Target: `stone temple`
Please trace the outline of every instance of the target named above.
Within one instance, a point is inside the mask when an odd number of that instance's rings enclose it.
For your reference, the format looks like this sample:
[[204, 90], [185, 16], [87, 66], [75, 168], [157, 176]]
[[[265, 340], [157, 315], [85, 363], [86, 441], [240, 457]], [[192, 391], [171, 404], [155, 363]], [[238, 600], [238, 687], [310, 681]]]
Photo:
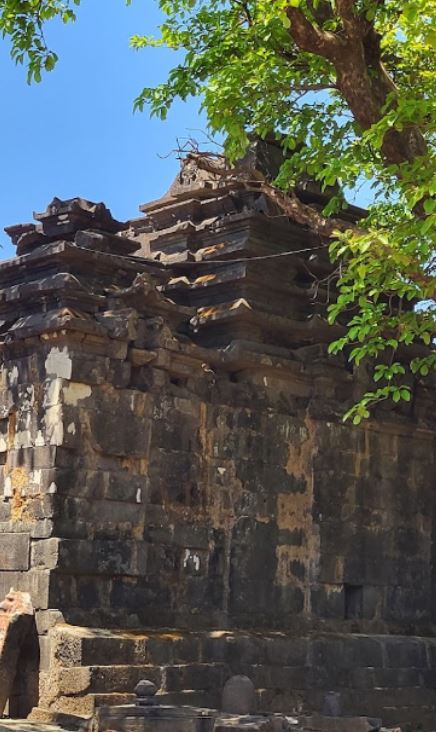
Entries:
[[[434, 455], [436, 427], [436, 383], [415, 383], [411, 403], [381, 405], [371, 419], [353, 428], [341, 418], [370, 382], [363, 368], [355, 373], [343, 357], [327, 356], [328, 345], [342, 327], [328, 327], [325, 315], [331, 270], [324, 242], [281, 214], [257, 187], [203, 173], [188, 162], [166, 196], [141, 207], [142, 217], [121, 224], [104, 205], [78, 199], [54, 201], [29, 224], [8, 227], [18, 255], [0, 264], [1, 389], [0, 394], [0, 600], [12, 589], [32, 603], [26, 633], [12, 665], [0, 655], [0, 689], [10, 716], [47, 720], [92, 720], [100, 708], [133, 703], [135, 685], [143, 678], [155, 683], [160, 704], [219, 709], [225, 684], [231, 676], [246, 675], [254, 684], [257, 710], [292, 715], [323, 714], [332, 702], [337, 716], [374, 717], [403, 730], [436, 730], [436, 501]], [[302, 200], [320, 209], [326, 198], [309, 185], [298, 190]], [[345, 215], [351, 220], [360, 214], [350, 206]]]

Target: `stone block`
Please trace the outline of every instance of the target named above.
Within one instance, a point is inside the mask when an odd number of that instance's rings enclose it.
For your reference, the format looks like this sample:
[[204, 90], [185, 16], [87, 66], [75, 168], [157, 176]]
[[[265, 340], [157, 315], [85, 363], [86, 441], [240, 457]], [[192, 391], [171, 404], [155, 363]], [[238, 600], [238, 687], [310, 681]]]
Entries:
[[351, 636], [347, 641], [346, 645], [355, 660], [355, 664], [361, 666], [381, 667], [383, 664], [384, 653], [383, 648], [383, 640], [378, 636], [373, 637], [364, 635]]
[[[290, 625], [292, 624], [291, 617], [300, 615], [304, 613], [304, 593], [301, 587], [290, 584], [286, 585], [275, 587], [273, 596], [274, 598], [274, 614], [276, 618], [284, 617], [289, 618]], [[269, 612], [272, 613], [271, 609]]]
[[8, 451], [7, 465], [10, 471], [16, 468], [23, 468], [29, 471], [43, 469], [49, 469], [54, 467], [58, 448], [53, 445], [46, 445], [17, 449], [13, 449]]
[[410, 668], [377, 668], [373, 669], [374, 684], [372, 685], [377, 687], [392, 688], [416, 687], [420, 686], [425, 678], [426, 671], [412, 667]]
[[157, 688], [161, 688], [165, 671], [161, 668], [156, 666], [146, 665], [114, 665], [110, 666], [94, 666], [90, 667], [90, 681], [89, 688], [92, 693], [107, 693], [124, 692], [131, 693], [140, 680], [146, 679], [154, 683]]
[[376, 684], [376, 680], [382, 685], [380, 682], [384, 677], [380, 674], [380, 669], [370, 668], [356, 668], [349, 671], [348, 683], [351, 688], [360, 689], [372, 689]]
[[59, 568], [62, 572], [83, 575], [124, 575], [128, 576], [143, 575], [146, 569], [147, 546], [142, 542], [108, 539], [81, 540], [69, 539], [50, 539], [44, 542], [35, 542], [32, 551], [35, 566], [42, 566], [52, 568]]
[[173, 540], [175, 544], [179, 545], [179, 546], [205, 550], [209, 548], [210, 532], [207, 527], [197, 525], [177, 524], [174, 528]]
[[304, 666], [306, 662], [308, 649], [308, 640], [304, 638], [288, 638], [279, 637], [275, 638], [267, 638], [265, 642], [265, 659], [267, 664], [282, 666]]
[[48, 570], [31, 569], [28, 571], [16, 572], [0, 571], [0, 596], [5, 596], [9, 591], [11, 587], [22, 592], [26, 592], [30, 595], [34, 609], [47, 609], [49, 606], [49, 592], [50, 574]]
[[11, 518], [11, 506], [10, 501], [2, 501], [0, 498], [0, 521], [1, 523], [5, 522], [9, 522]]
[[277, 563], [275, 548], [277, 537], [277, 527], [272, 522], [264, 523], [243, 516], [236, 524], [232, 533], [230, 583], [230, 600], [231, 612], [242, 613], [248, 608], [257, 607], [260, 611], [270, 608], [271, 598], [273, 594]]
[[177, 637], [169, 634], [166, 636], [160, 636], [158, 634], [149, 636], [147, 642], [147, 656], [151, 664], [161, 666], [165, 666], [174, 662], [175, 641]]
[[62, 614], [59, 610], [50, 609], [46, 610], [40, 610], [35, 613], [37, 629], [39, 635], [45, 635], [53, 627], [57, 624], [65, 621]]
[[45, 635], [46, 636], [39, 636], [38, 641], [39, 644], [40, 658], [39, 664], [41, 673], [50, 670], [51, 652], [51, 641], [49, 637]]
[[[151, 454], [149, 473], [151, 498], [153, 503], [161, 503], [165, 501], [178, 504], [188, 504], [193, 503], [191, 496], [197, 497], [198, 493], [197, 487], [202, 475], [202, 465], [199, 455], [180, 451], [169, 451], [155, 448]], [[159, 501], [153, 499], [156, 493], [159, 497]]]
[[167, 691], [181, 691], [185, 689], [202, 690], [221, 688], [228, 673], [228, 670], [225, 665], [218, 664], [196, 663], [180, 665], [174, 664], [166, 668], [165, 683], [165, 687]]
[[335, 584], [329, 585], [323, 584], [311, 591], [311, 604], [313, 613], [319, 617], [326, 618], [344, 619], [344, 594], [343, 585]]
[[280, 529], [277, 536], [278, 544], [282, 545], [295, 546], [301, 546], [305, 543], [306, 539], [306, 534], [304, 528], [297, 528], [295, 529]]
[[408, 588], [394, 585], [386, 587], [383, 611], [384, 620], [411, 624], [416, 622], [417, 614], [421, 621], [423, 620], [430, 621], [431, 613], [429, 601], [429, 594], [427, 588], [422, 586], [416, 586], [412, 588]]
[[55, 569], [58, 565], [59, 557], [59, 548], [60, 540], [54, 537], [46, 539], [38, 540], [32, 542], [31, 553], [31, 566], [37, 568]]
[[0, 564], [1, 570], [14, 571], [27, 570], [29, 567], [30, 543], [30, 538], [29, 534], [13, 533], [7, 533], [5, 534], [0, 534]]
[[411, 668], [409, 667], [424, 669], [428, 669], [428, 659], [426, 651], [426, 646], [424, 641], [414, 638], [400, 638], [388, 637], [384, 642], [386, 657], [386, 667], [391, 668]]
[[57, 688], [56, 690], [58, 695], [74, 696], [89, 692], [91, 685], [91, 671], [89, 667], [77, 666], [78, 667], [60, 668], [55, 671], [55, 678], [54, 682]]
[[148, 663], [148, 653], [147, 648], [148, 638], [140, 633], [124, 634], [106, 630], [59, 625], [52, 628], [50, 635], [52, 643], [54, 661], [58, 666], [66, 668], [77, 666], [97, 666], [97, 660], [99, 666], [113, 666], [116, 659], [117, 665], [144, 665]]
[[262, 664], [257, 666], [252, 666], [247, 669], [247, 673], [252, 680], [256, 688], [274, 689], [278, 691], [287, 692], [306, 689], [310, 684], [310, 668], [303, 666], [299, 667], [295, 666], [270, 666]]
[[116, 539], [122, 536], [128, 538], [139, 528], [143, 525], [143, 514], [136, 504], [119, 501], [113, 501], [99, 500], [91, 501], [81, 498], [58, 496], [56, 503], [58, 512], [56, 524], [58, 533], [64, 537], [79, 538], [88, 538], [91, 534], [101, 539]]
[[199, 452], [202, 448], [200, 440], [200, 429], [198, 409], [196, 401], [194, 399], [191, 403], [187, 402], [185, 410], [178, 409], [168, 404], [168, 408], [162, 410], [161, 416], [153, 416], [153, 421], [151, 439], [151, 448], [162, 448], [166, 450], [173, 450], [191, 452]]
[[[190, 632], [179, 637], [176, 637], [171, 641], [173, 658], [176, 663], [187, 663], [191, 661], [199, 661], [201, 656], [201, 637]], [[210, 660], [206, 657], [201, 657], [205, 660]]]
[[225, 631], [213, 631], [201, 637], [201, 657], [207, 659], [211, 662], [217, 661], [220, 662], [228, 662], [233, 667], [231, 657], [228, 650], [228, 646], [232, 643], [234, 648], [237, 644], [230, 634]]
[[137, 504], [145, 503], [148, 494], [149, 484], [148, 476], [144, 475], [136, 475], [126, 469], [125, 471], [109, 472], [107, 485], [104, 489], [104, 498], [108, 500], [131, 502]]
[[353, 656], [353, 649], [349, 647], [346, 650], [345, 643], [345, 638], [340, 636], [336, 637], [332, 637], [318, 638], [313, 641], [311, 649], [312, 657], [312, 662], [315, 667], [320, 668], [339, 669], [350, 668], [354, 665]]

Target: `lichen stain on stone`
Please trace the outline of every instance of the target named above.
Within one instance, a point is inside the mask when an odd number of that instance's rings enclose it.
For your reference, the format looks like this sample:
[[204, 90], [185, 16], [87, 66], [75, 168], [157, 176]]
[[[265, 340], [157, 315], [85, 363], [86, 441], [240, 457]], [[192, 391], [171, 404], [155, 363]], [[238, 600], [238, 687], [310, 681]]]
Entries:
[[26, 467], [14, 467], [8, 474], [8, 478], [10, 482], [11, 504], [11, 520], [14, 522], [20, 522], [26, 515], [26, 520], [31, 519], [28, 512], [31, 497], [26, 495], [28, 486], [30, 482], [30, 477]]
[[195, 279], [195, 283], [197, 284], [206, 283], [212, 281], [216, 279], [216, 275], [212, 274], [207, 274], [209, 275], [203, 275]]
[[141, 475], [146, 476], [148, 473], [149, 464], [149, 460], [145, 457], [141, 458], [125, 457], [120, 460], [121, 469], [130, 471], [133, 475]]
[[67, 379], [70, 379], [72, 374], [72, 360], [68, 352], [68, 348], [65, 346], [61, 349], [57, 347], [52, 347], [45, 361], [45, 367], [47, 376], [54, 376]]
[[46, 440], [49, 445], [58, 446], [62, 445], [64, 436], [64, 430], [62, 410], [61, 405], [57, 405], [46, 410], [43, 420], [45, 426]]
[[306, 567], [306, 575], [309, 580], [304, 587], [304, 604], [305, 612], [311, 614], [311, 600], [310, 583], [317, 580], [319, 573], [320, 549], [320, 534], [319, 527], [313, 520], [314, 487], [313, 464], [313, 457], [317, 454], [316, 424], [307, 416], [297, 435], [291, 436], [286, 471], [290, 475], [300, 478], [304, 478], [306, 489], [304, 493], [277, 494], [277, 519], [278, 529], [299, 530], [303, 532], [304, 539], [300, 546], [277, 547], [276, 554], [278, 560], [275, 580], [279, 584], [289, 583], [289, 564], [292, 560], [301, 562]]
[[[368, 462], [370, 458], [370, 433], [365, 423], [360, 429], [363, 435], [363, 450], [356, 451], [355, 455], [355, 459], [354, 468], [356, 477], [363, 476], [367, 468]], [[396, 454], [392, 455], [392, 459], [396, 459]], [[398, 439], [394, 438], [396, 444]]]
[[279, 493], [277, 497], [277, 525], [279, 529], [287, 529], [291, 530], [300, 529], [310, 520], [311, 506], [306, 493], [302, 494]]
[[66, 405], [72, 406], [76, 406], [78, 402], [87, 398], [91, 396], [92, 392], [91, 387], [86, 384], [74, 382], [70, 382], [68, 385], [64, 386], [63, 391], [63, 398]]
[[298, 580], [293, 576], [291, 569], [291, 562], [296, 561], [303, 561], [306, 553], [306, 549], [302, 547], [291, 546], [287, 545], [278, 545], [276, 549], [277, 565], [275, 579], [276, 584], [283, 586], [294, 584], [299, 584]]
[[10, 412], [8, 419], [7, 445], [8, 449], [12, 448], [14, 444], [15, 436], [16, 429], [17, 415], [15, 410]]
[[310, 465], [312, 445], [310, 432], [305, 427], [301, 427], [298, 439], [292, 439], [292, 434], [290, 437], [288, 460], [286, 466], [286, 472], [290, 475], [300, 476], [305, 475], [308, 467], [308, 462]]
[[207, 406], [205, 402], [201, 402], [199, 408], [199, 418], [198, 437], [200, 445], [201, 451], [201, 456], [204, 458], [210, 454], [210, 439], [208, 430], [207, 425]]
[[17, 366], [16, 365], [8, 372], [7, 377], [8, 385], [11, 387], [16, 385], [18, 383], [19, 373]]
[[45, 384], [43, 400], [43, 407], [47, 407], [55, 405], [59, 403], [62, 390], [62, 386], [63, 382], [62, 379], [56, 378], [49, 381], [48, 380]]

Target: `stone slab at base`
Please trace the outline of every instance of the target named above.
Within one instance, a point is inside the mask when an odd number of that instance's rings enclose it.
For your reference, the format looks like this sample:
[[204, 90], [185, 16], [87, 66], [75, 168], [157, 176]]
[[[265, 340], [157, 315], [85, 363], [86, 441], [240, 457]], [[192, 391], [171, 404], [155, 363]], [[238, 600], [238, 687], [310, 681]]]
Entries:
[[140, 678], [152, 681], [159, 690], [156, 697], [160, 705], [220, 708], [223, 688], [227, 680], [236, 674], [243, 674], [253, 681], [256, 692], [256, 711], [299, 717], [325, 713], [325, 699], [333, 690], [337, 694], [341, 716], [380, 718], [384, 726], [419, 726], [427, 732], [436, 730], [436, 692], [432, 685], [436, 647], [436, 639], [405, 636], [323, 633], [300, 635], [262, 631], [205, 631], [159, 630], [125, 631], [58, 625], [49, 633], [51, 666], [46, 671], [40, 702], [42, 709], [33, 711], [32, 720], [59, 721], [43, 715], [67, 715], [65, 721], [74, 717], [92, 717], [100, 707], [128, 705], [135, 701], [133, 691]]
[[98, 732], [403, 732], [400, 728], [389, 730], [382, 726], [381, 720], [362, 716], [356, 717], [332, 717], [321, 715], [313, 715], [309, 717], [293, 717], [280, 714], [256, 714], [246, 715], [228, 714], [215, 709], [189, 707], [153, 706], [145, 709], [134, 706], [121, 706], [119, 707], [103, 707], [98, 710], [96, 717], [96, 727]]
[[381, 720], [377, 719], [359, 716], [360, 717], [332, 717], [321, 715], [314, 715], [300, 720], [305, 732], [379, 732], [382, 728]]
[[20, 720], [6, 720], [0, 721], [0, 732], [74, 732], [74, 730], [56, 725], [39, 723], [34, 723], [24, 720]]

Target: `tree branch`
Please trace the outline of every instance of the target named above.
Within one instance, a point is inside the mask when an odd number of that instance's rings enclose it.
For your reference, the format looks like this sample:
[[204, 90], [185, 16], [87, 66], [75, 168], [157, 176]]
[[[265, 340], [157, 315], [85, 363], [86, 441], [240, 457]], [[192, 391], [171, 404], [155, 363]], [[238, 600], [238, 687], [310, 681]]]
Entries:
[[245, 189], [263, 193], [276, 204], [283, 214], [298, 223], [309, 228], [312, 232], [321, 237], [330, 238], [334, 236], [335, 231], [343, 231], [351, 229], [358, 231], [357, 227], [351, 223], [337, 218], [325, 218], [315, 207], [303, 203], [298, 197], [294, 191], [284, 192], [270, 184], [263, 173], [256, 169], [230, 168], [223, 155], [193, 151], [186, 154], [186, 160], [192, 160], [198, 168], [212, 174], [218, 178], [241, 183]]
[[355, 5], [354, 0], [336, 0], [336, 9], [342, 23], [345, 32], [349, 40], [360, 39], [364, 36], [368, 29], [367, 24], [362, 18], [355, 14]]
[[312, 25], [301, 10], [289, 6], [286, 10], [287, 16], [291, 24], [290, 29], [290, 33], [296, 43], [302, 50], [320, 55], [332, 61], [345, 46], [339, 37], [328, 31], [324, 31]]
[[337, 84], [333, 83], [325, 83], [319, 82], [321, 83], [306, 84], [302, 84], [291, 88], [291, 93], [301, 93], [305, 94], [311, 92], [322, 91], [331, 89], [332, 90], [337, 90], [338, 88]]

